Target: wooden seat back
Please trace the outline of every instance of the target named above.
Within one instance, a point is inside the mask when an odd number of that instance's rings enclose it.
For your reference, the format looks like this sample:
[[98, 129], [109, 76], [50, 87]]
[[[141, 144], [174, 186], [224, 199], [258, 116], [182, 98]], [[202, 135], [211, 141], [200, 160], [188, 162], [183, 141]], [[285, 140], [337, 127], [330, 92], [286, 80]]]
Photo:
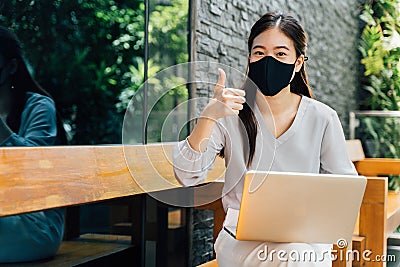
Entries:
[[347, 151], [350, 159], [353, 162], [359, 161], [365, 159], [365, 154], [362, 145], [361, 141], [358, 139], [352, 139], [350, 140], [346, 140]]
[[[79, 205], [155, 191], [159, 191], [181, 187], [175, 178], [173, 170], [172, 156], [173, 148], [176, 142], [142, 145], [88, 146], [31, 147], [0, 148], [0, 217], [52, 208]], [[208, 174], [207, 183], [223, 176], [225, 167], [222, 159], [217, 159], [214, 167]]]

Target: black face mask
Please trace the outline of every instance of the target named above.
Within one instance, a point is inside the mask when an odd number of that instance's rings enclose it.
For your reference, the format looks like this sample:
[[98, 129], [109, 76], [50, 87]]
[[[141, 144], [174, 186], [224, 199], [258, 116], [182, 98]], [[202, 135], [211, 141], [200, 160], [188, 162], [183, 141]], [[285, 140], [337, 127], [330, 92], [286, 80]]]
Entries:
[[291, 64], [283, 63], [271, 56], [267, 56], [257, 61], [250, 63], [248, 76], [265, 96], [273, 96], [277, 94], [291, 82], [291, 80], [295, 66], [295, 63]]

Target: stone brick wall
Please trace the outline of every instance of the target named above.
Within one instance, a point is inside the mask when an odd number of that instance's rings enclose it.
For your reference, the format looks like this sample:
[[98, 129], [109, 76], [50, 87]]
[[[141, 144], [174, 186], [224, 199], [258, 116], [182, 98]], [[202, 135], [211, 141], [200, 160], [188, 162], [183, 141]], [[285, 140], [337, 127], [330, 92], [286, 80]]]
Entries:
[[[358, 0], [321, 0], [305, 1], [273, 0], [269, 1], [255, 0], [196, 0], [196, 29], [195, 34], [196, 41], [194, 45], [195, 53], [194, 60], [219, 62], [244, 72], [247, 64], [247, 39], [251, 26], [260, 16], [268, 11], [279, 11], [292, 14], [299, 19], [308, 35], [309, 39], [307, 70], [315, 98], [333, 107], [339, 113], [345, 132], [348, 133], [348, 111], [356, 108], [356, 92], [358, 85], [359, 61], [357, 46], [359, 34], [358, 9]], [[198, 96], [208, 96], [210, 88], [200, 88], [196, 91]]]
[[[356, 94], [358, 86], [359, 68], [359, 59], [357, 49], [359, 35], [358, 6], [358, 0], [323, 0], [301, 1], [279, 0], [194, 0], [195, 31], [193, 49], [194, 56], [193, 60], [219, 62], [244, 72], [247, 64], [247, 39], [251, 26], [260, 16], [268, 11], [279, 11], [292, 14], [299, 19], [309, 37], [309, 41], [307, 69], [310, 83], [316, 99], [328, 104], [338, 112], [346, 135], [348, 134], [348, 112], [353, 109], [357, 109]], [[212, 229], [209, 224], [209, 218], [200, 211], [195, 211], [194, 240], [193, 246], [194, 256], [194, 265], [209, 260], [212, 256], [212, 246], [206, 244], [212, 241]], [[197, 88], [197, 96], [211, 96], [210, 87]], [[195, 219], [205, 221], [208, 223], [198, 223]], [[198, 111], [202, 108], [200, 104]]]

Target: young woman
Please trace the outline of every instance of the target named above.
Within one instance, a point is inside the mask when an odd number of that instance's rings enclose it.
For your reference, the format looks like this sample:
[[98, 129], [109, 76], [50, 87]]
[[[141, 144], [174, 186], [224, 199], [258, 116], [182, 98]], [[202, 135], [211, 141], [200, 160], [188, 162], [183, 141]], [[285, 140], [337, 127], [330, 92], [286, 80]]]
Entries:
[[[247, 81], [243, 89], [225, 88], [225, 74], [223, 70], [219, 70], [220, 77], [214, 91], [214, 96], [206, 107], [189, 137], [179, 143], [174, 152], [174, 169], [178, 180], [185, 185], [193, 185], [205, 179], [207, 170], [212, 164], [217, 154], [224, 156], [227, 165], [222, 201], [227, 215], [223, 225], [236, 226], [237, 220], [234, 215], [239, 210], [243, 186], [244, 175], [247, 170], [282, 171], [317, 173], [358, 174], [347, 154], [342, 126], [335, 111], [326, 105], [313, 99], [307, 78], [305, 67], [307, 41], [306, 34], [298, 21], [289, 15], [273, 13], [266, 13], [252, 27], [248, 40], [248, 76], [256, 86]], [[278, 243], [265, 243], [234, 240], [226, 231], [221, 230], [215, 244], [215, 250], [219, 266], [331, 266], [330, 250], [332, 246], [328, 244]], [[287, 257], [262, 260], [257, 256], [267, 246], [269, 251], [285, 251]], [[318, 258], [314, 261], [300, 260], [289, 256], [291, 251], [296, 251], [300, 254], [307, 251], [314, 251]]]
[[[55, 105], [53, 101], [31, 76], [23, 58], [21, 44], [16, 35], [4, 27], [0, 27], [0, 146], [40, 146], [60, 144], [66, 144], [65, 134], [61, 126], [61, 122], [57, 120]], [[54, 209], [39, 212], [0, 218], [0, 263], [30, 261], [46, 258], [55, 255], [62, 241], [64, 226], [64, 209]], [[0, 179], [7, 179], [6, 176]]]

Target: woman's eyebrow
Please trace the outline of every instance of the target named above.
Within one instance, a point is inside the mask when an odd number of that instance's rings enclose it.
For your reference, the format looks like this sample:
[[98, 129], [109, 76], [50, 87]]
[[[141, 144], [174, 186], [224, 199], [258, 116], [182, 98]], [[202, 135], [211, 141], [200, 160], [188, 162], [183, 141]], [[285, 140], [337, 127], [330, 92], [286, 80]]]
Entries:
[[252, 50], [259, 48], [266, 50], [264, 49], [267, 49], [263, 46], [261, 45], [257, 45], [253, 47]]
[[[275, 45], [274, 50], [279, 49], [284, 49], [290, 51], [289, 47], [285, 46], [286, 45], [282, 45], [280, 46], [276, 46]], [[255, 45], [252, 49], [252, 50], [256, 49], [260, 49], [258, 48], [266, 50], [266, 47], [261, 45]]]
[[283, 45], [281, 46], [277, 46], [273, 48], [276, 49], [284, 49], [290, 51], [290, 50], [287, 46]]

